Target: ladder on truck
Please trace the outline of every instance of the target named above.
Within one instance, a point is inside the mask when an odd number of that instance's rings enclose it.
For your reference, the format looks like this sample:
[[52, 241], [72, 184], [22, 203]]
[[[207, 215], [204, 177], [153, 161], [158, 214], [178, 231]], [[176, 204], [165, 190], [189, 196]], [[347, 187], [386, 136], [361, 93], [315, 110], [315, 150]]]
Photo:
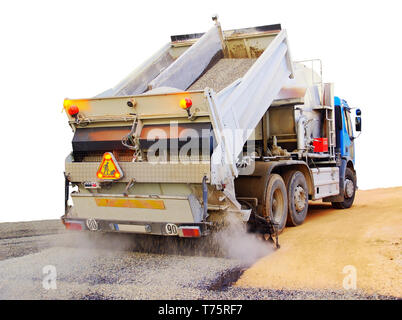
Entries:
[[335, 160], [335, 146], [336, 136], [335, 138], [334, 113], [333, 108], [331, 109], [326, 109], [325, 116], [325, 122], [326, 120], [328, 131], [327, 129], [328, 135], [328, 145], [330, 157], [330, 160]]
[[328, 145], [330, 161], [335, 161], [336, 156], [335, 152], [336, 144], [335, 121], [334, 102], [334, 85], [331, 83], [326, 83], [322, 85], [323, 91], [322, 103], [325, 107], [325, 118], [327, 131]]
[[[311, 76], [313, 86], [317, 86], [322, 94], [320, 100], [320, 106], [313, 109], [318, 110], [325, 110], [324, 119], [326, 127], [325, 137], [328, 139], [328, 144], [329, 162], [333, 162], [336, 156], [335, 153], [336, 142], [335, 129], [334, 106], [334, 85], [331, 83], [322, 83], [323, 73], [322, 63], [321, 59], [311, 59], [307, 60], [295, 61], [295, 63], [299, 63], [308, 64], [311, 66]], [[318, 64], [319, 66], [319, 80], [316, 80], [315, 73], [316, 70], [314, 66]]]

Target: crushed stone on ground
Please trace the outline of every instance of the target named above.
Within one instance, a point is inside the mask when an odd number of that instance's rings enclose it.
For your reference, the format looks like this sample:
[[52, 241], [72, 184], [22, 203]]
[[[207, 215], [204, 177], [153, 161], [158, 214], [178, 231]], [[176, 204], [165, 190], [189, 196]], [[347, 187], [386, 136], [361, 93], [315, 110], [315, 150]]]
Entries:
[[[108, 235], [80, 232], [64, 232], [60, 221], [29, 222], [0, 224], [0, 299], [223, 299], [396, 299], [401, 298], [401, 231], [402, 188], [358, 191], [356, 204], [351, 210], [333, 210], [326, 204], [317, 204], [311, 208], [307, 221], [302, 226], [287, 229], [280, 237], [281, 249], [273, 252], [247, 236], [238, 236], [236, 241], [227, 242], [226, 252], [235, 256], [222, 256], [216, 252], [206, 254], [191, 241], [188, 249], [173, 238], [142, 237], [114, 234]], [[342, 285], [344, 265], [354, 265], [357, 270], [357, 290], [343, 290]], [[46, 290], [43, 286], [46, 277], [43, 267], [54, 266], [57, 273], [56, 280], [57, 288]], [[247, 259], [243, 258], [253, 247], [260, 247]], [[241, 251], [238, 247], [246, 241], [249, 243]]]

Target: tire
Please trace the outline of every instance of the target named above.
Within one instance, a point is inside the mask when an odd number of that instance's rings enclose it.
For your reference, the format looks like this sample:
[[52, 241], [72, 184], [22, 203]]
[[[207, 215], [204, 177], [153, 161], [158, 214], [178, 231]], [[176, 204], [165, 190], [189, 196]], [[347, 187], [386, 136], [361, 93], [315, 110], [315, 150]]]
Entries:
[[345, 177], [345, 182], [344, 201], [342, 202], [332, 202], [332, 204], [333, 208], [338, 209], [347, 209], [351, 207], [352, 207], [355, 197], [357, 185], [356, 187], [356, 176], [354, 172], [354, 171], [349, 168], [346, 168]]
[[308, 188], [306, 180], [303, 174], [299, 171], [289, 171], [284, 175], [287, 190], [288, 200], [288, 209], [287, 226], [296, 226], [301, 225], [304, 221], [307, 215], [308, 211]]
[[287, 207], [288, 205], [286, 188], [285, 184], [281, 176], [277, 174], [271, 174], [268, 180], [265, 196], [265, 202], [263, 208], [263, 216], [268, 217], [270, 221], [277, 225], [276, 226], [278, 233], [282, 232], [286, 225], [288, 208]]

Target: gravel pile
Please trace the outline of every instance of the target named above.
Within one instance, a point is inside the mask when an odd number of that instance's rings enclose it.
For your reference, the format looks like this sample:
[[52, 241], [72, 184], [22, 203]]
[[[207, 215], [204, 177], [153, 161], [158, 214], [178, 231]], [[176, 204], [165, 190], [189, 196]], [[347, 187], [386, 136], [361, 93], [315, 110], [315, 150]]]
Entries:
[[55, 242], [60, 240], [60, 237], [57, 235], [43, 235], [45, 236], [27, 237], [12, 238], [4, 239], [0, 239], [0, 261], [3, 260], [15, 257], [19, 257], [30, 254], [35, 253], [47, 248], [51, 247]]
[[208, 70], [189, 87], [188, 90], [202, 90], [207, 87], [212, 88], [216, 92], [220, 91], [232, 83], [236, 80], [243, 77], [254, 63], [257, 59], [221, 59]]
[[66, 231], [60, 219], [56, 220], [48, 220], [36, 221], [18, 222], [4, 223], [0, 223], [0, 239], [26, 237], [38, 235], [44, 235], [60, 233]]
[[[93, 298], [122, 299], [187, 299], [192, 298], [203, 299], [210, 284], [225, 271], [239, 266], [237, 261], [221, 258], [214, 258], [194, 256], [160, 255], [132, 252], [113, 252], [96, 249], [84, 249], [56, 247], [19, 258], [5, 260], [0, 262], [0, 299], [89, 299]], [[45, 290], [41, 284], [44, 278], [43, 267], [49, 265], [55, 266], [57, 271], [57, 290]]]
[[[0, 240], [0, 254], [4, 253], [0, 265], [0, 299], [152, 299], [233, 299], [237, 300], [252, 299], [394, 299], [378, 295], [368, 296], [358, 291], [274, 290], [233, 285], [247, 267], [243, 261], [215, 256], [202, 256], [198, 249], [186, 251], [168, 241], [163, 254], [157, 253], [157, 249], [149, 249], [158, 242], [151, 241], [146, 245], [139, 245], [140, 239], [122, 235], [107, 235], [77, 232], [71, 232], [51, 235], [42, 235], [4, 239]], [[52, 266], [56, 272], [56, 289], [45, 289], [44, 285], [47, 275], [46, 266]], [[19, 236], [22, 232], [16, 232]]]
[[[211, 289], [214, 283], [231, 270], [238, 270], [241, 266], [238, 261], [229, 259], [194, 256], [160, 255], [132, 252], [113, 252], [97, 249], [83, 249], [59, 247], [44, 250], [38, 253], [18, 258], [5, 260], [0, 262], [0, 299], [359, 299], [371, 299], [382, 298], [373, 296], [369, 297], [357, 292], [294, 291], [272, 290], [248, 288], [228, 287]], [[42, 283], [44, 278], [43, 268], [47, 265], [54, 265], [57, 271], [56, 289], [45, 290]]]

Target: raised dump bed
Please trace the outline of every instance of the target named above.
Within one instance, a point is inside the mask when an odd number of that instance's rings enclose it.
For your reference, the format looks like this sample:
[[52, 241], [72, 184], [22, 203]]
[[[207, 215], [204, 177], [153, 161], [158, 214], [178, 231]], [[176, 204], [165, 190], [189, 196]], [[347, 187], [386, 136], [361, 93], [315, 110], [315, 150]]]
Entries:
[[[75, 132], [73, 143], [73, 162], [97, 162], [104, 151], [113, 150], [120, 161], [130, 162], [130, 158], [134, 158], [132, 149], [126, 150], [127, 146], [121, 143], [121, 139], [139, 140], [139, 146], [148, 155], [148, 145], [144, 144], [146, 132], [155, 127], [164, 133], [168, 141], [172, 136], [164, 129], [172, 122], [178, 122], [180, 132], [192, 129], [196, 130], [201, 125], [213, 132], [213, 149], [208, 149], [208, 153], [200, 155], [203, 162], [211, 162], [211, 169], [206, 172], [212, 184], [226, 184], [224, 180], [231, 180], [239, 174], [236, 165], [237, 158], [246, 142], [281, 89], [293, 74], [293, 66], [288, 49], [286, 32], [278, 25], [223, 31], [218, 22], [207, 33], [176, 36], [171, 36], [171, 42], [166, 45], [115, 87], [92, 99], [65, 100], [66, 111], [70, 105], [75, 105], [80, 112], [76, 117], [69, 115], [69, 122]], [[186, 98], [192, 101], [191, 115], [180, 107], [180, 101]], [[143, 164], [133, 160], [130, 165], [139, 167]], [[147, 161], [147, 157], [142, 157], [142, 161]]]
[[168, 87], [180, 90], [204, 90], [207, 86], [218, 92], [244, 76], [254, 63], [266, 50], [281, 31], [281, 25], [273, 25], [257, 27], [222, 31], [219, 24], [205, 33], [171, 36], [171, 42], [165, 45], [149, 59], [135, 70], [115, 87], [100, 94], [96, 98], [138, 95], [159, 87]]

